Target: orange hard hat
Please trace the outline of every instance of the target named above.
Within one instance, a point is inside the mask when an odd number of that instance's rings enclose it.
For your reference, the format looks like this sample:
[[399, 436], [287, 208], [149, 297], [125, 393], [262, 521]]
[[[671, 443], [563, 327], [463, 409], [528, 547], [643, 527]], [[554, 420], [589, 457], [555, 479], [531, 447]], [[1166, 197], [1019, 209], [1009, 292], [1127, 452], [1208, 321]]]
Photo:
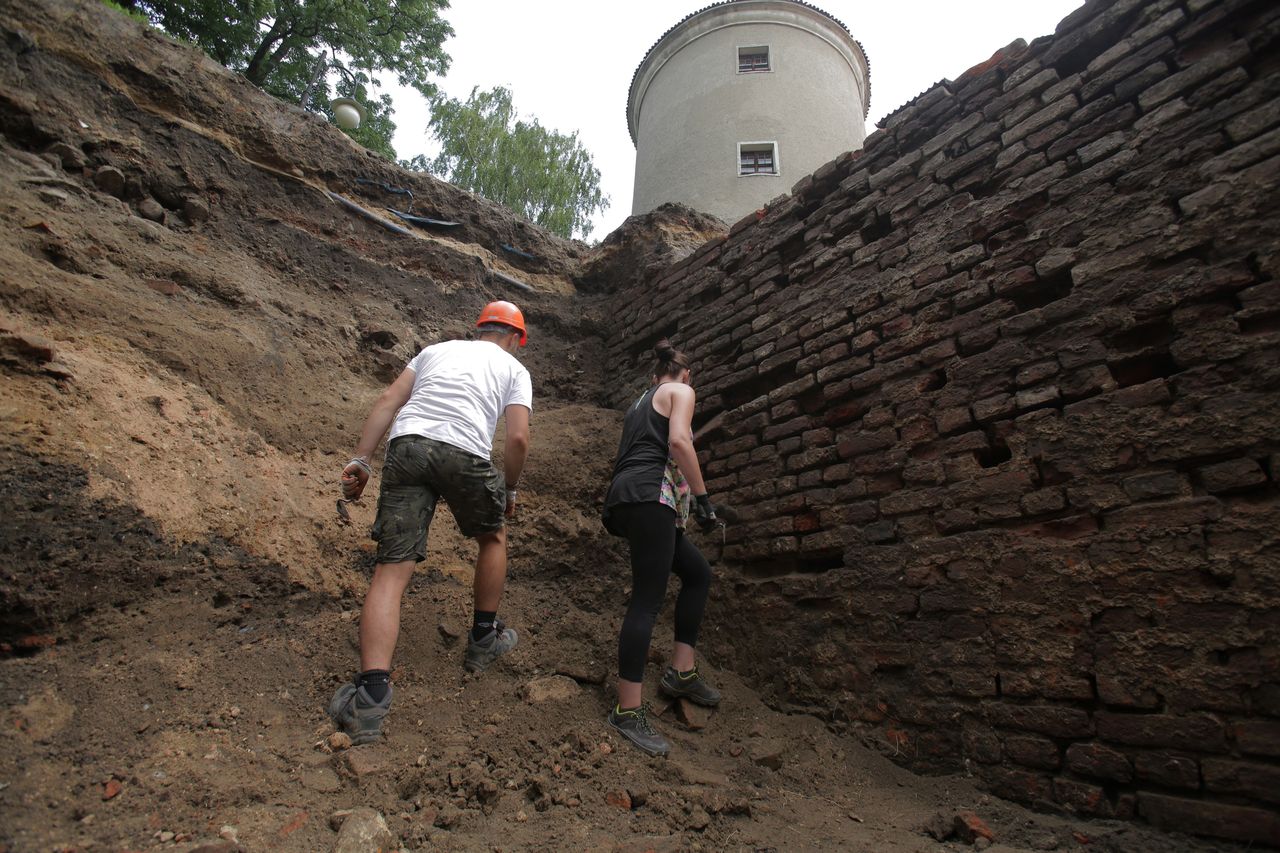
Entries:
[[489, 323], [498, 323], [514, 328], [520, 332], [520, 346], [525, 346], [527, 342], [527, 334], [524, 317], [520, 309], [512, 303], [507, 301], [494, 301], [484, 307], [476, 323], [476, 327]]

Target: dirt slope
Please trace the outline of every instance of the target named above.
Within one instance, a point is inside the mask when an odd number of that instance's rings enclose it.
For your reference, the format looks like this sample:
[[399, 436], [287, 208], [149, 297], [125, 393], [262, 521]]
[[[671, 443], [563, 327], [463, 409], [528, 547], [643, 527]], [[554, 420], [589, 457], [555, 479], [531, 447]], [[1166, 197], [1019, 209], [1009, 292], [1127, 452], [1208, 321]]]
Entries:
[[[963, 778], [917, 779], [811, 717], [765, 707], [749, 684], [707, 662], [726, 691], [725, 707], [695, 732], [666, 712], [660, 722], [678, 746], [671, 761], [649, 761], [617, 743], [604, 725], [613, 646], [626, 588], [623, 554], [595, 521], [620, 416], [603, 405], [599, 306], [573, 290], [585, 252], [450, 186], [379, 163], [330, 127], [98, 4], [49, 0], [0, 6], [0, 474], [8, 500], [0, 562], [0, 850], [325, 850], [334, 846], [340, 810], [367, 805], [385, 814], [398, 843], [409, 849], [836, 849], [910, 851], [956, 849], [921, 832], [938, 812], [945, 837], [958, 811], [975, 811], [993, 829], [997, 849], [1215, 850], [1137, 828], [1032, 814], [987, 798]], [[432, 532], [431, 557], [408, 596], [387, 743], [330, 753], [322, 704], [353, 667], [357, 608], [371, 560], [367, 502], [347, 528], [333, 514], [334, 480], [376, 392], [421, 345], [464, 334], [479, 305], [496, 296], [518, 297], [531, 321], [531, 345], [522, 355], [535, 378], [534, 448], [512, 537], [512, 574], [503, 614], [524, 631], [520, 650], [480, 679], [462, 677], [460, 640], [468, 610], [471, 549], [443, 512]], [[404, 200], [360, 179], [413, 190], [415, 210], [461, 221], [454, 231], [403, 237], [356, 216], [323, 194], [333, 190], [374, 208]], [[751, 644], [750, 625], [719, 624], [707, 628]], [[535, 290], [512, 292], [485, 270], [517, 277]], [[654, 649], [667, 652], [666, 627]]]

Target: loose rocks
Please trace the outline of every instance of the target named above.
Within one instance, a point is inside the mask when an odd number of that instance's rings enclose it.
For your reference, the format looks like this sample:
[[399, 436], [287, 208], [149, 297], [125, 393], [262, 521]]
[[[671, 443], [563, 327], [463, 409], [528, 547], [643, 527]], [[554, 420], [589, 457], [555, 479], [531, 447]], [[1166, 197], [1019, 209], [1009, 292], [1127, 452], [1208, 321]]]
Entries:
[[69, 171], [82, 169], [85, 164], [83, 152], [76, 147], [63, 142], [58, 142], [48, 147], [47, 152], [55, 155], [60, 161], [61, 166]]
[[392, 833], [382, 815], [371, 808], [360, 808], [352, 810], [342, 823], [333, 853], [374, 853], [374, 851], [391, 851], [399, 848], [399, 841]]
[[208, 205], [203, 201], [194, 197], [188, 197], [184, 200], [182, 205], [183, 215], [188, 222], [193, 224], [207, 221], [210, 217], [210, 210]]
[[154, 199], [147, 197], [138, 202], [137, 208], [139, 215], [146, 219], [160, 223], [162, 223], [165, 217], [165, 209]]
[[575, 697], [581, 690], [580, 686], [572, 679], [564, 676], [557, 675], [532, 680], [521, 688], [521, 696], [530, 704], [539, 704], [550, 701], [560, 701]]
[[102, 166], [94, 175], [94, 183], [100, 190], [118, 198], [123, 198], [126, 180], [123, 173], [117, 168], [110, 166]]

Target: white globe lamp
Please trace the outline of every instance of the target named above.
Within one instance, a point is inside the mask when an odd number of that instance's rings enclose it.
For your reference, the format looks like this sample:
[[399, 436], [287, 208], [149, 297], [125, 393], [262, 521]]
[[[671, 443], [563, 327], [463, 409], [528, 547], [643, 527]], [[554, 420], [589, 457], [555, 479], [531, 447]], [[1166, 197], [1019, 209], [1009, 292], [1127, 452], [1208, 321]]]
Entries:
[[344, 130], [356, 130], [367, 116], [364, 107], [357, 101], [349, 98], [337, 98], [330, 102], [334, 113], [335, 122]]

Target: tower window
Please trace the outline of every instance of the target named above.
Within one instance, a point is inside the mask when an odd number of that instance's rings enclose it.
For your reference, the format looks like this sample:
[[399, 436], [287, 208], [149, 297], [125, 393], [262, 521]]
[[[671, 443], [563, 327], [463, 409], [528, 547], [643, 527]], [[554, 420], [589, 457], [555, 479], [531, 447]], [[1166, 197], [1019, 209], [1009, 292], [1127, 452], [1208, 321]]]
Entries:
[[739, 175], [758, 175], [762, 174], [775, 175], [779, 173], [776, 152], [776, 142], [753, 142], [751, 143], [739, 143]]
[[771, 70], [770, 65], [769, 48], [765, 46], [738, 47], [738, 73], [758, 72]]

